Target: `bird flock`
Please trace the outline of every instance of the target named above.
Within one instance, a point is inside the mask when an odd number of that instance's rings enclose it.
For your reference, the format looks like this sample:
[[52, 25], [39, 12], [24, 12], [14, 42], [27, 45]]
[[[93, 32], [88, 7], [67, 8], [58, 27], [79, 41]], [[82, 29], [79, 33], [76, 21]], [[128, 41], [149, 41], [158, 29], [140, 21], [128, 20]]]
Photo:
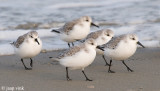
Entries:
[[[114, 32], [110, 29], [106, 29], [98, 30], [95, 32], [91, 32], [90, 34], [90, 26], [94, 26], [99, 28], [100, 27], [92, 22], [92, 18], [89, 16], [84, 16], [66, 23], [65, 24], [65, 25], [58, 29], [53, 29], [50, 31], [58, 34], [60, 39], [68, 43], [69, 48], [60, 53], [57, 57], [49, 57], [51, 60], [58, 61], [61, 65], [65, 67], [66, 71], [66, 78], [69, 82], [71, 79], [69, 75], [69, 69], [73, 70], [77, 69], [81, 69], [84, 76], [85, 76], [87, 82], [88, 81], [92, 81], [92, 79], [89, 79], [84, 71], [86, 67], [90, 65], [94, 60], [96, 56], [96, 54], [100, 54], [104, 60], [106, 64], [104, 65], [109, 67], [108, 70], [109, 73], [115, 73], [115, 72], [111, 70], [112, 62], [112, 60], [120, 61], [124, 64], [128, 71], [133, 72], [133, 71], [125, 62], [125, 60], [132, 56], [136, 51], [137, 47], [137, 43], [138, 44], [144, 48], [144, 46], [138, 41], [138, 37], [134, 34], [125, 34], [117, 36], [114, 36]], [[38, 35], [39, 34], [35, 31], [31, 31], [27, 33], [18, 37], [18, 39], [14, 42], [10, 44], [13, 45], [15, 52], [21, 59], [21, 61], [26, 71], [27, 70], [32, 70], [33, 65], [33, 61], [32, 58], [39, 54], [41, 52], [42, 46], [42, 42]], [[30, 68], [25, 65], [23, 61], [23, 60], [28, 58], [29, 60], [30, 58]], [[79, 44], [75, 45], [74, 42], [75, 42], [79, 40]], [[110, 60], [109, 64], [106, 59]]]

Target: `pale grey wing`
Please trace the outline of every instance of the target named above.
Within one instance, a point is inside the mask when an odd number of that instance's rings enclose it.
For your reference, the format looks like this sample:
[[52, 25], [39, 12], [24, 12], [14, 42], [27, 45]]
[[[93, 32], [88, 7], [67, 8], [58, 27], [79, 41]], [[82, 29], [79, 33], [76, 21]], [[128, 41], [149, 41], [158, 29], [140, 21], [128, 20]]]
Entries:
[[93, 39], [97, 39], [98, 38], [98, 34], [95, 32], [93, 32], [89, 34], [86, 39], [93, 38]]
[[14, 46], [17, 48], [19, 48], [19, 47], [24, 41], [27, 35], [28, 34], [24, 34], [24, 35], [17, 37], [19, 38], [15, 41], [17, 42], [14, 42]]
[[102, 46], [109, 49], [115, 49], [120, 41], [125, 37], [123, 36], [120, 36], [112, 38], [109, 42], [103, 45]]
[[75, 20], [70, 22], [69, 22], [64, 25], [61, 30], [64, 30], [62, 31], [66, 34], [70, 34], [69, 33], [73, 28], [76, 23], [77, 25], [77, 20]]
[[81, 48], [78, 46], [73, 46], [75, 47], [71, 47], [71, 48], [66, 50], [62, 53], [60, 55], [59, 54], [57, 58], [60, 59], [67, 56], [72, 56], [76, 54], [76, 53], [80, 51]]
[[96, 39], [101, 35], [103, 31], [102, 30], [98, 30], [100, 31], [93, 32], [88, 35], [86, 39], [87, 39], [91, 38]]

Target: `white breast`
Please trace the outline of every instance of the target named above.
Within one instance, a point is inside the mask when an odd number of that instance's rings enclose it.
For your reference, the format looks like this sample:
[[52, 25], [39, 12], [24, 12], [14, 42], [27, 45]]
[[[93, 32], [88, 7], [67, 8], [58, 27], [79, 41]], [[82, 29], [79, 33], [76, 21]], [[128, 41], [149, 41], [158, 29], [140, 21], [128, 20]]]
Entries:
[[27, 41], [23, 42], [21, 46], [17, 49], [16, 48], [16, 52], [15, 50], [16, 54], [22, 58], [31, 58], [37, 55], [41, 52], [42, 47], [42, 43], [41, 40], [38, 39], [38, 40], [40, 44], [39, 46], [37, 42], [29, 41]]
[[101, 50], [96, 48], [96, 53], [102, 55], [104, 55], [104, 51]]
[[100, 36], [96, 39], [97, 45], [102, 45], [106, 43], [111, 39], [107, 38], [107, 36], [104, 36], [102, 35]]

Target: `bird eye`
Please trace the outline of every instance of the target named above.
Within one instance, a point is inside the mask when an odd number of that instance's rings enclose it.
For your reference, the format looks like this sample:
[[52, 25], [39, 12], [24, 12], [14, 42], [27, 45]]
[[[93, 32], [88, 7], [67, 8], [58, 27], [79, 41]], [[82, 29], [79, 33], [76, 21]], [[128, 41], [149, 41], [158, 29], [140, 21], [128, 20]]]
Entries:
[[94, 43], [91, 43], [91, 45], [94, 45]]
[[135, 38], [132, 38], [132, 40], [135, 40]]
[[107, 36], [110, 36], [108, 33]]
[[90, 20], [87, 19], [86, 21], [88, 22]]
[[33, 36], [29, 36], [32, 38], [33, 38]]

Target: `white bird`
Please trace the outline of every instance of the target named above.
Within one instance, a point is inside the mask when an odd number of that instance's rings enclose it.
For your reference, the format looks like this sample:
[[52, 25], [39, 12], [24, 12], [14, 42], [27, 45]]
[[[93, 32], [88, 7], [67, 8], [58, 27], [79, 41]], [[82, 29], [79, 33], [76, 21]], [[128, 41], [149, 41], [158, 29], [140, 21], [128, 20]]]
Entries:
[[54, 29], [50, 32], [53, 32], [58, 33], [61, 39], [62, 40], [68, 43], [69, 48], [70, 47], [70, 43], [72, 43], [72, 46], [74, 46], [73, 42], [84, 39], [85, 38], [86, 38], [90, 31], [90, 26], [92, 25], [98, 27], [100, 26], [98, 26], [93, 23], [92, 24], [92, 20], [91, 17], [87, 16], [82, 16], [84, 17], [81, 17], [72, 21], [68, 22], [62, 27], [56, 30]]
[[86, 75], [84, 71], [84, 68], [91, 64], [94, 60], [96, 56], [96, 49], [97, 43], [92, 39], [87, 39], [89, 40], [85, 40], [87, 41], [79, 45], [71, 47], [67, 50], [60, 54], [58, 57], [55, 58], [49, 57], [54, 60], [59, 61], [62, 66], [66, 67], [66, 77], [68, 81], [72, 79], [69, 78], [68, 72], [68, 68], [73, 69], [82, 69], [82, 73], [83, 73], [86, 79], [86, 81], [93, 81], [89, 79]]
[[144, 46], [138, 41], [138, 37], [134, 34], [124, 34], [126, 35], [121, 35], [117, 37], [115, 37], [110, 41], [107, 43], [102, 46], [104, 47], [100, 47], [104, 49], [103, 52], [104, 50], [104, 55], [109, 58], [110, 58], [110, 63], [108, 71], [109, 73], [113, 73], [115, 72], [111, 70], [111, 66], [112, 60], [122, 61], [122, 62], [127, 68], [127, 70], [133, 72], [133, 70], [128, 67], [124, 61], [125, 60], [132, 56], [136, 51], [137, 47], [137, 43], [138, 44], [144, 48]]
[[23, 59], [30, 58], [31, 62], [30, 60], [30, 66], [32, 67], [33, 65], [32, 59], [31, 58], [37, 55], [41, 52], [42, 46], [42, 42], [39, 37], [37, 32], [35, 31], [31, 31], [23, 35], [18, 37], [18, 39], [14, 42], [10, 44], [13, 45], [13, 46], [15, 50], [15, 54], [16, 54], [20, 57], [23, 64], [25, 68], [25, 70], [31, 70], [32, 68], [27, 68], [24, 63], [23, 60]]
[[[100, 46], [104, 44], [105, 44], [111, 40], [114, 35], [114, 32], [112, 30], [108, 29], [103, 29], [95, 32], [93, 32], [88, 35], [86, 39], [92, 38], [96, 41], [98, 46]], [[106, 60], [104, 54], [104, 52], [98, 49], [96, 49], [97, 53], [102, 55], [103, 58], [106, 64], [106, 66], [109, 65]]]

